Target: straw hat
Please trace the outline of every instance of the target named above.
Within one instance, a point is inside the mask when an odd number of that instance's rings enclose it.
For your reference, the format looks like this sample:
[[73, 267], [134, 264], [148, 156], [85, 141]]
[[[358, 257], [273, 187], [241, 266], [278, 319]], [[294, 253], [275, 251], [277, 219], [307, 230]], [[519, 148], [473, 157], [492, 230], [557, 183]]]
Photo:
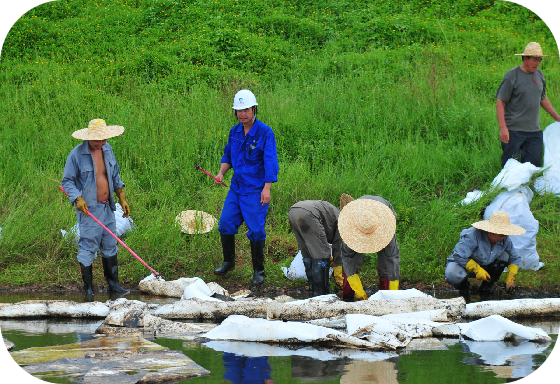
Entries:
[[354, 199], [354, 198], [349, 195], [345, 193], [343, 193], [340, 198], [340, 209], [342, 209], [349, 203], [355, 200]]
[[483, 230], [487, 232], [498, 234], [507, 235], [521, 235], [527, 232], [525, 229], [519, 226], [510, 223], [509, 215], [505, 212], [501, 211], [494, 211], [489, 220], [480, 221], [472, 224], [475, 228]]
[[524, 52], [520, 54], [514, 54], [517, 55], [523, 56], [542, 57], [549, 57], [549, 55], [543, 55], [542, 49], [540, 45], [541, 44], [539, 44], [535, 42], [530, 42], [525, 48]]
[[179, 215], [177, 215], [175, 220], [181, 227], [183, 232], [189, 234], [199, 234], [206, 233], [212, 230], [217, 220], [211, 215], [205, 212], [201, 211], [191, 210], [186, 211], [182, 211]]
[[380, 251], [389, 244], [396, 232], [396, 218], [391, 209], [382, 203], [371, 199], [357, 199], [346, 204], [340, 213], [338, 221], [338, 229], [342, 239], [353, 251], [360, 253], [374, 253]]
[[121, 135], [124, 131], [124, 127], [120, 126], [107, 126], [105, 120], [101, 119], [94, 119], [89, 122], [88, 128], [81, 129], [76, 131], [72, 133], [72, 137], [82, 140], [104, 140], [113, 137]]

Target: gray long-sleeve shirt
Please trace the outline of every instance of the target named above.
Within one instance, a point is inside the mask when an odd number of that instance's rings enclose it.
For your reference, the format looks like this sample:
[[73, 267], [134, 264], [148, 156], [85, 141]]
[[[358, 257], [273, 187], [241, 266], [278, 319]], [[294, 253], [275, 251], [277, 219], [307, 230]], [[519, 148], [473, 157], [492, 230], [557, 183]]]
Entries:
[[[68, 194], [71, 202], [73, 205], [77, 197], [81, 196], [89, 207], [94, 207], [97, 203], [97, 187], [96, 180], [95, 163], [92, 156], [88, 141], [84, 141], [72, 150], [68, 156], [64, 170], [62, 182], [62, 186]], [[111, 209], [115, 212], [116, 208], [113, 195], [114, 190], [121, 188], [125, 186], [120, 177], [118, 164], [115, 157], [111, 146], [107, 142], [102, 148], [109, 186], [109, 200]]]
[[493, 247], [488, 237], [488, 232], [473, 227], [469, 227], [461, 232], [459, 241], [456, 245], [451, 255], [449, 256], [448, 261], [454, 261], [464, 268], [471, 258], [481, 266], [491, 264], [506, 251], [509, 256], [508, 264], [520, 265], [521, 258], [515, 249], [510, 238], [507, 237], [501, 241], [494, 244]]

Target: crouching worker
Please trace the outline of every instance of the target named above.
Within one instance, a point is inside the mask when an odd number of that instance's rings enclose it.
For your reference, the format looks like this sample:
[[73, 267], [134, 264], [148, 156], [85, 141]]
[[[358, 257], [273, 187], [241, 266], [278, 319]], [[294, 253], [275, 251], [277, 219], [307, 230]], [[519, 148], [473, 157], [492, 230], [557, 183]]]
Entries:
[[515, 287], [515, 280], [521, 259], [508, 236], [525, 234], [526, 230], [521, 227], [510, 223], [509, 216], [506, 212], [496, 211], [491, 215], [490, 219], [473, 223], [471, 228], [461, 231], [460, 238], [448, 260], [445, 273], [446, 281], [458, 289], [461, 295], [465, 295], [469, 293], [470, 284], [468, 278], [475, 278], [482, 281], [479, 290], [481, 294], [491, 294], [495, 291], [493, 287], [507, 265], [506, 292], [511, 292]]
[[333, 265], [337, 282], [342, 288], [342, 262], [340, 254], [342, 241], [338, 229], [338, 218], [340, 210], [328, 202], [317, 200], [307, 200], [298, 202], [291, 207], [288, 215], [291, 228], [295, 236], [301, 251], [308, 281], [314, 296], [322, 295], [330, 293], [329, 280], [331, 250], [329, 242], [332, 246]]
[[118, 197], [124, 213], [122, 217], [129, 217], [130, 209], [125, 199], [124, 186], [119, 173], [119, 167], [112, 149], [107, 139], [121, 135], [124, 131], [123, 126], [108, 126], [103, 119], [94, 119], [89, 122], [88, 128], [75, 131], [71, 136], [84, 142], [78, 145], [68, 155], [63, 174], [62, 185], [76, 209], [80, 238], [78, 244], [80, 248], [77, 257], [79, 262], [86, 295], [93, 295], [92, 274], [92, 264], [99, 250], [101, 254], [105, 278], [108, 284], [108, 291], [124, 294], [130, 293], [118, 284], [117, 241], [100, 225], [88, 215], [88, 210], [92, 214], [112, 232], [116, 233], [116, 225], [114, 213], [116, 209], [113, 193]]
[[364, 262], [364, 253], [377, 253], [378, 259], [377, 271], [379, 278], [379, 290], [398, 290], [400, 271], [400, 252], [396, 237], [396, 221], [397, 215], [390, 203], [382, 197], [367, 195], [354, 200], [350, 195], [342, 194], [340, 203], [341, 211], [339, 218], [339, 231], [343, 241], [341, 252], [344, 274], [343, 300], [352, 301], [352, 296], [358, 300], [368, 300], [358, 274], [360, 269]]

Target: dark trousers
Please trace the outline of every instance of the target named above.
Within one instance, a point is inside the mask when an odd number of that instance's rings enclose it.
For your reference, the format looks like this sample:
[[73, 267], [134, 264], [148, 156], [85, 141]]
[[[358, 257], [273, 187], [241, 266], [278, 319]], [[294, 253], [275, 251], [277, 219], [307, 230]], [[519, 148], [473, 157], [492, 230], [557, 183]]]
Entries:
[[509, 142], [506, 144], [501, 142], [503, 153], [501, 159], [502, 169], [510, 158], [514, 158], [521, 163], [529, 162], [538, 167], [542, 167], [543, 145], [543, 131], [527, 132], [513, 131], [509, 130]]

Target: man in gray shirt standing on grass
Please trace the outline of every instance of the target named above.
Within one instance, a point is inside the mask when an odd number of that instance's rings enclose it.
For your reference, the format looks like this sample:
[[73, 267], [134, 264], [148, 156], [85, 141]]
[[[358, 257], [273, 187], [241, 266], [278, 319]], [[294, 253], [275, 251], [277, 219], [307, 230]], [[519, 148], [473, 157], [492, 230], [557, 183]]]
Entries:
[[556, 121], [560, 121], [560, 117], [554, 109], [546, 95], [546, 83], [542, 71], [538, 69], [542, 59], [549, 55], [543, 55], [541, 47], [537, 42], [531, 42], [526, 47], [524, 52], [516, 55], [522, 56], [522, 65], [509, 70], [504, 77], [496, 95], [497, 101], [496, 111], [500, 129], [500, 137], [503, 153], [501, 159], [502, 169], [509, 158], [514, 158], [522, 163], [529, 162], [538, 167], [542, 167], [543, 143], [543, 133], [539, 124], [539, 118], [540, 106], [552, 116]]

